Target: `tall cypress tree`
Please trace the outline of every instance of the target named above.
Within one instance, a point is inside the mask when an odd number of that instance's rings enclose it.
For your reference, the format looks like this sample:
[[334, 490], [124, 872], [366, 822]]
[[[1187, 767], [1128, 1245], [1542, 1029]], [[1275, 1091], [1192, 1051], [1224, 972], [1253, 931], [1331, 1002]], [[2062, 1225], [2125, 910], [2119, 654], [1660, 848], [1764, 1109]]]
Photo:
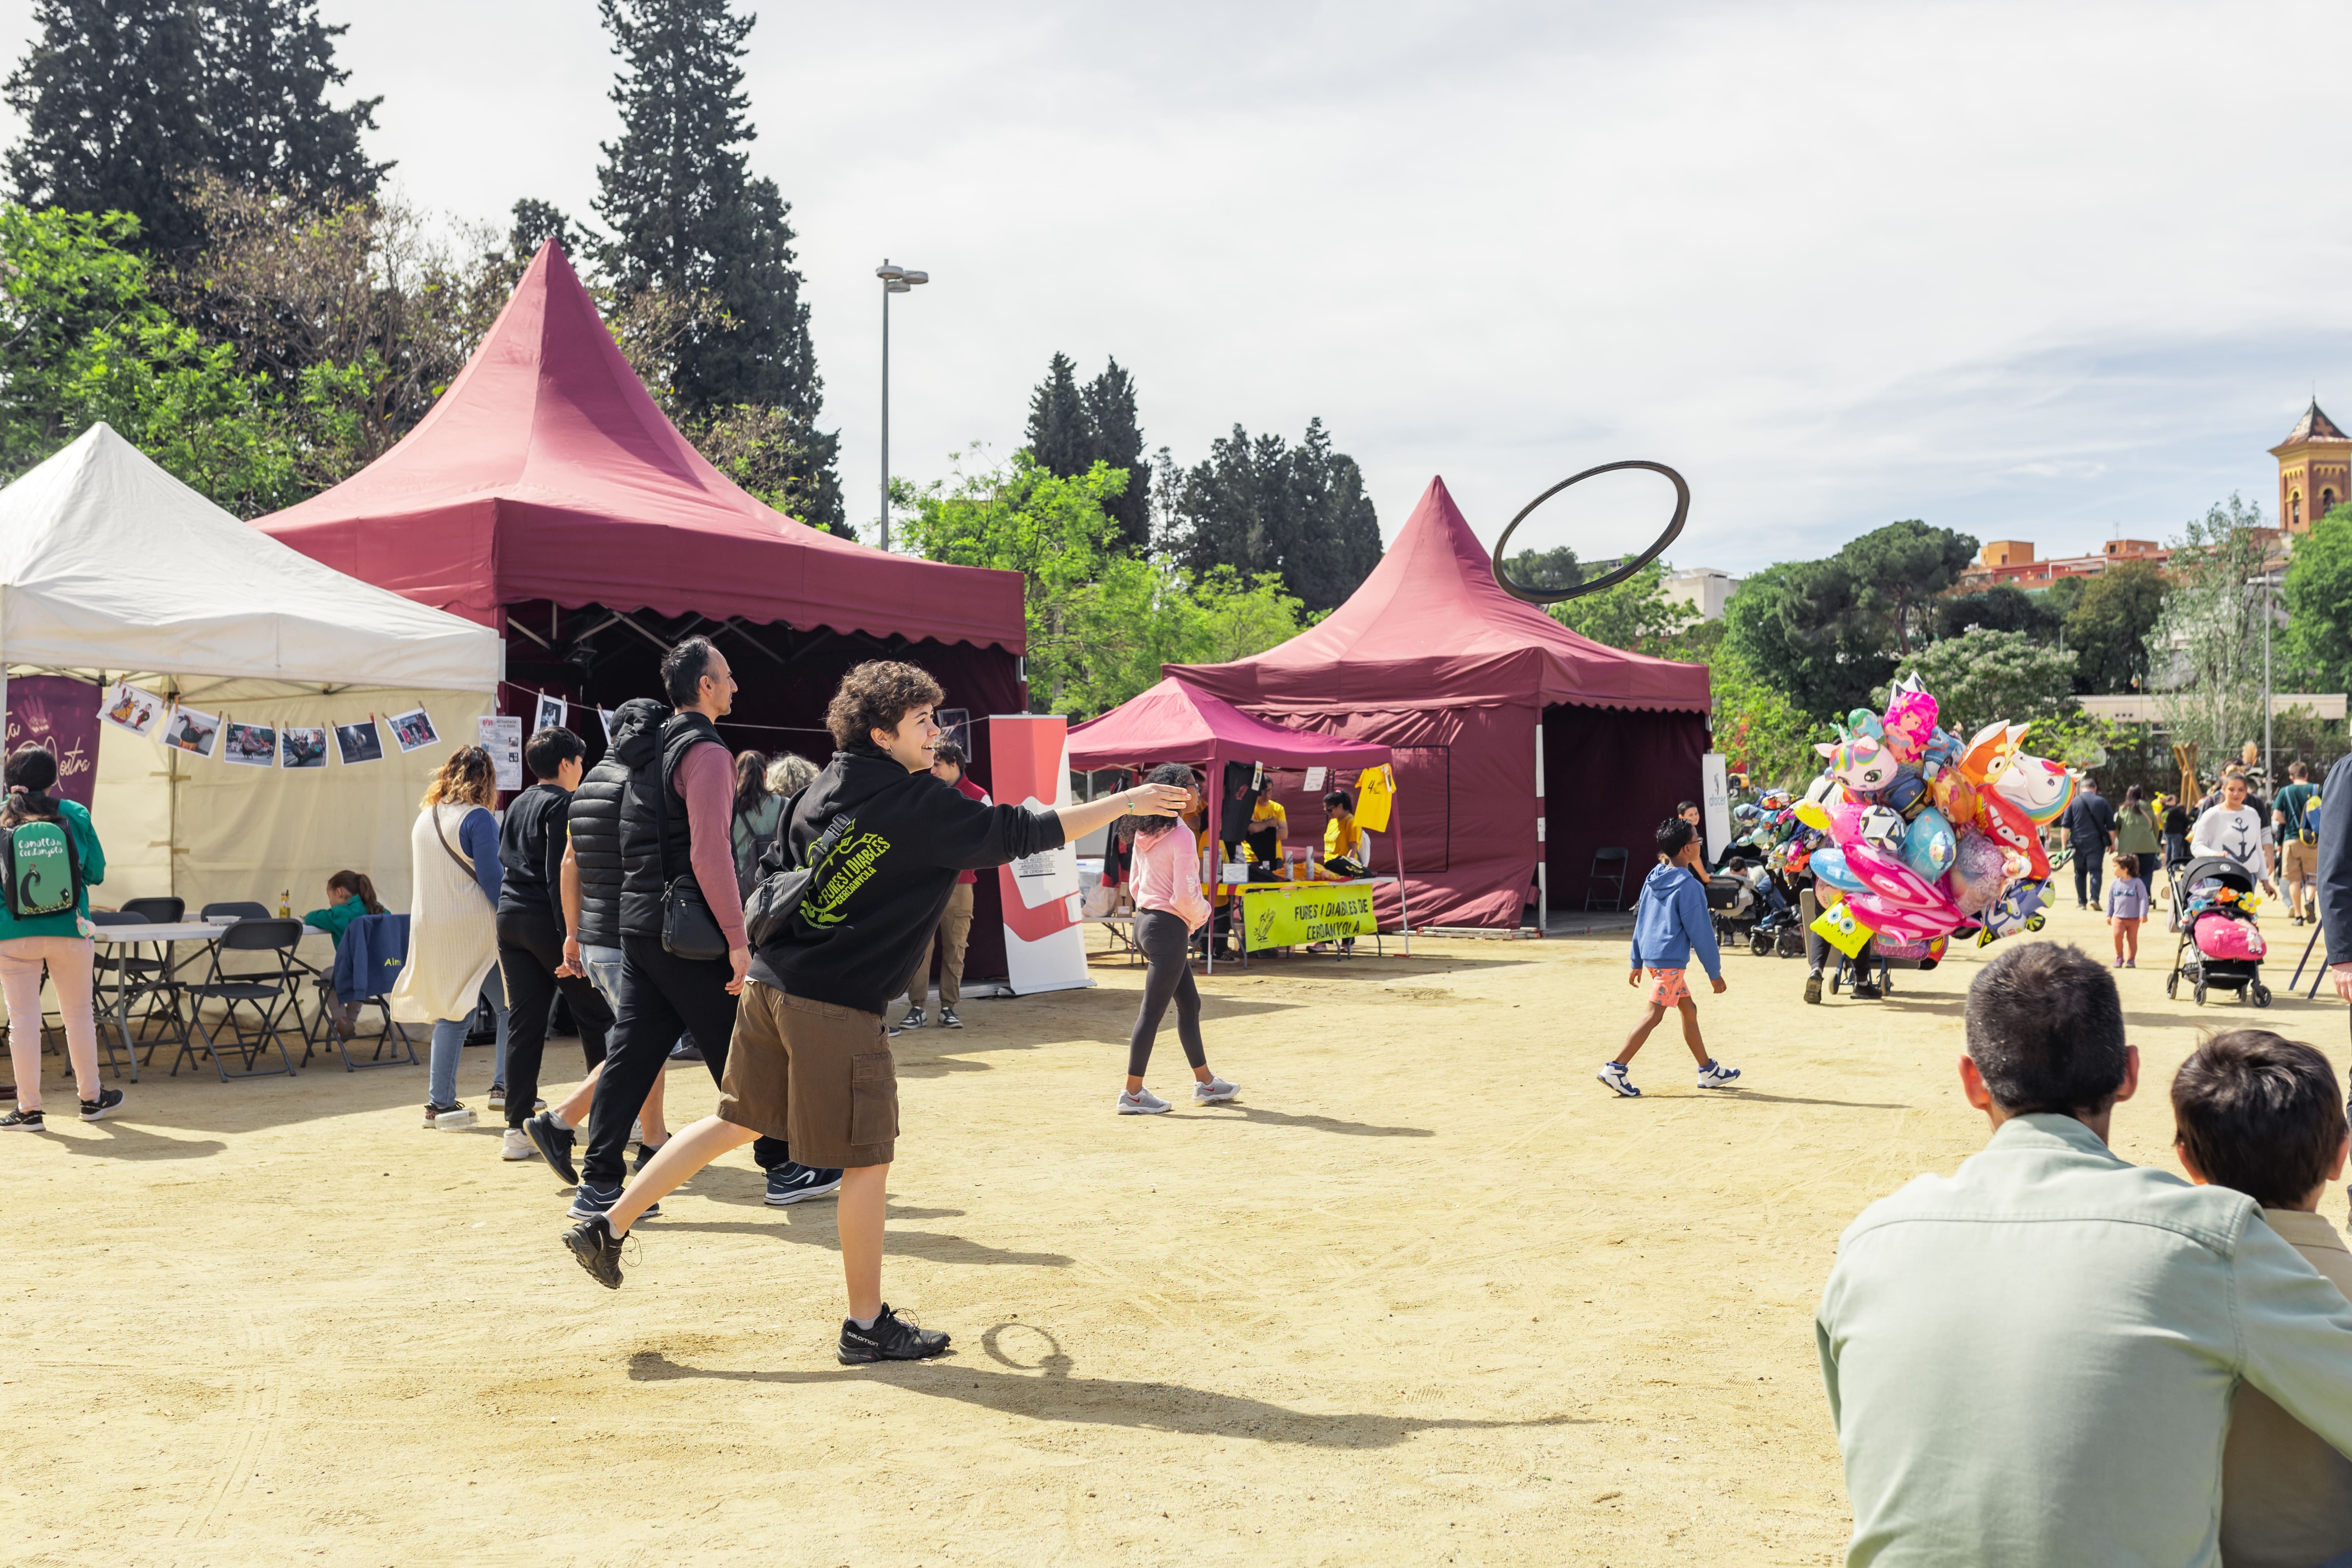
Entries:
[[349, 26], [321, 25], [316, 0], [208, 0], [202, 51], [209, 133], [208, 162], [221, 175], [234, 182], [280, 195], [361, 199], [373, 195], [390, 163], [371, 163], [361, 148], [361, 132], [375, 129], [373, 115], [381, 96], [338, 109], [329, 107], [325, 95], [351, 74], [334, 64], [334, 42]]
[[623, 294], [656, 288], [712, 299], [726, 319], [698, 321], [678, 354], [677, 393], [682, 406], [698, 416], [743, 404], [778, 406], [813, 427], [823, 401], [785, 203], [772, 180], [750, 176], [745, 148], [753, 139], [740, 64], [755, 17], [733, 16], [728, 0], [600, 0], [600, 13], [624, 61], [611, 93], [625, 120], [620, 142], [604, 144], [597, 211], [614, 233], [604, 263]]
[[1042, 468], [1065, 478], [1086, 473], [1092, 463], [1084, 400], [1075, 380], [1074, 364], [1057, 351], [1050, 360], [1046, 376], [1033, 392], [1026, 437], [1028, 447]]
[[1148, 551], [1150, 541], [1150, 471], [1144, 458], [1144, 442], [1139, 421], [1132, 377], [1111, 358], [1103, 373], [1086, 388], [1083, 398], [1090, 446], [1089, 458], [1126, 470], [1129, 479], [1126, 490], [1105, 508], [1119, 524], [1124, 542], [1131, 552]]
[[1382, 553], [1376, 512], [1353, 458], [1333, 450], [1328, 435], [1316, 417], [1296, 447], [1274, 434], [1253, 437], [1240, 426], [1212, 445], [1210, 457], [1185, 475], [1175, 508], [1178, 521], [1160, 542], [1181, 565], [1198, 574], [1225, 565], [1246, 575], [1272, 572], [1282, 574], [1286, 589], [1312, 612], [1329, 611], [1344, 602], [1378, 563]]
[[197, 16], [188, 0], [36, 0], [37, 39], [0, 92], [25, 121], [25, 135], [7, 153], [7, 176], [22, 204], [89, 212], [122, 211], [140, 220], [142, 244], [163, 254], [182, 250], [197, 238], [198, 227], [186, 190], [207, 153]]

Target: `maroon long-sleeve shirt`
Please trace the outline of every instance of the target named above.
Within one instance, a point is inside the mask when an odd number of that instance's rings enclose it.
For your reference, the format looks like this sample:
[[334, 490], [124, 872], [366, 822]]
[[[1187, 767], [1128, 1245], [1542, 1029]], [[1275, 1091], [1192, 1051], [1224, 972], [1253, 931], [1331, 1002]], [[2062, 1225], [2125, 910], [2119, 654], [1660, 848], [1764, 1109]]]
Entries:
[[733, 765], [730, 752], [721, 744], [705, 742], [691, 746], [678, 763], [673, 775], [673, 787], [687, 807], [691, 840], [690, 863], [705, 898], [731, 950], [748, 947], [746, 927], [732, 860], [731, 830]]

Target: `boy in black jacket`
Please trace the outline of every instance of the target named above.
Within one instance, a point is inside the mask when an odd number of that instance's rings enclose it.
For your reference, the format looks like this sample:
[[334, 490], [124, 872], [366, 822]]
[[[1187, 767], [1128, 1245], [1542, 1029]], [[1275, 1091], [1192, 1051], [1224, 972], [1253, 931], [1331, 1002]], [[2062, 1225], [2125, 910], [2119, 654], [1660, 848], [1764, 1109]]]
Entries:
[[799, 802], [783, 837], [794, 865], [837, 823], [840, 828], [787, 932], [753, 952], [715, 1114], [675, 1135], [609, 1210], [573, 1226], [565, 1240], [583, 1267], [608, 1289], [620, 1286], [619, 1239], [643, 1212], [719, 1155], [765, 1134], [788, 1141], [803, 1163], [844, 1167], [837, 1221], [850, 1308], [835, 1352], [843, 1363], [928, 1358], [945, 1352], [950, 1336], [899, 1321], [879, 1296], [885, 1198], [898, 1123], [895, 1069], [882, 1015], [937, 925], [962, 870], [989, 868], [1062, 846], [1124, 815], [1173, 815], [1188, 797], [1175, 786], [1146, 784], [1096, 801], [1043, 812], [972, 801], [930, 773], [941, 689], [928, 673], [908, 664], [874, 661], [850, 670], [832, 701], [826, 721], [839, 751]]

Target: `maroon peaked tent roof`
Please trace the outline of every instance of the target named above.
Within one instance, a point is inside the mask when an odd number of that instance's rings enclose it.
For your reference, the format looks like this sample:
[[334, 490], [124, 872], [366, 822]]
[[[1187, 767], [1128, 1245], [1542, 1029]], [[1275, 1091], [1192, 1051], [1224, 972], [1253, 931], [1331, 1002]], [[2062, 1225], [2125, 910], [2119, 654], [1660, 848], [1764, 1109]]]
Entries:
[[478, 621], [500, 626], [500, 606], [536, 601], [768, 623], [1024, 650], [1023, 583], [1017, 574], [942, 564], [887, 554], [801, 524], [757, 500], [711, 466], [668, 422], [637, 379], [559, 247], [545, 244], [478, 350], [427, 416], [392, 450], [331, 490], [257, 521], [258, 528], [333, 568]]
[[1391, 761], [1391, 748], [1279, 726], [1250, 716], [1217, 698], [1170, 677], [1098, 718], [1069, 729], [1068, 753], [1071, 767], [1087, 771], [1118, 767], [1147, 767], [1163, 763], [1256, 762], [1277, 767], [1376, 768]]
[[1573, 633], [1537, 607], [1512, 597], [1495, 582], [1489, 558], [1439, 479], [1435, 478], [1378, 566], [1343, 605], [1313, 628], [1262, 655], [1222, 666], [1166, 666], [1167, 671], [1255, 710], [1432, 709], [1489, 702], [1707, 711], [1710, 688], [1706, 668], [1607, 647]]

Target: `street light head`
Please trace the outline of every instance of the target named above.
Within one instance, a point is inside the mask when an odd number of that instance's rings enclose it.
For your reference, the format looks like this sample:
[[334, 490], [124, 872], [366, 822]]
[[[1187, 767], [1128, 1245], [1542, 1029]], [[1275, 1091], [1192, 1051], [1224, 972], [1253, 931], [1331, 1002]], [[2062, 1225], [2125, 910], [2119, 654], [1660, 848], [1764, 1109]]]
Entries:
[[876, 269], [876, 276], [888, 283], [895, 284], [906, 276], [905, 270], [895, 266], [887, 261]]
[[929, 279], [928, 272], [914, 270], [908, 270], [903, 273], [903, 280], [909, 285], [919, 285], [928, 283]]
[[911, 285], [905, 280], [886, 280], [886, 293], [899, 294], [911, 291]]

